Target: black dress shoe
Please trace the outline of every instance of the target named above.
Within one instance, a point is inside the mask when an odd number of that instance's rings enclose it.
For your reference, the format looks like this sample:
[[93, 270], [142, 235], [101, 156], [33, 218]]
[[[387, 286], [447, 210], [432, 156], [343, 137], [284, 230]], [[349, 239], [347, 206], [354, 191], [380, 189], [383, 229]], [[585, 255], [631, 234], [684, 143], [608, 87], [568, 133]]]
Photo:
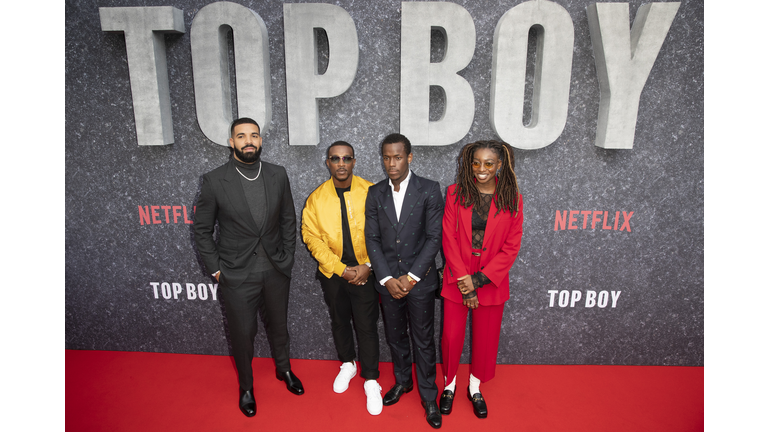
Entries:
[[285, 381], [287, 389], [292, 393], [299, 395], [304, 394], [304, 389], [302, 384], [300, 380], [290, 371], [279, 373], [281, 372], [276, 372], [277, 379], [281, 381]]
[[467, 391], [467, 395], [469, 399], [472, 403], [474, 414], [479, 418], [486, 418], [488, 413], [486, 403], [483, 397], [480, 392], [471, 395], [468, 386]]
[[256, 412], [256, 406], [255, 401], [252, 390], [244, 391], [240, 389], [239, 407], [241, 411], [245, 416], [249, 417], [253, 417]]
[[444, 390], [440, 398], [440, 405], [439, 403], [440, 412], [444, 415], [449, 415], [452, 411], [452, 406], [454, 398], [454, 393], [449, 390]]
[[430, 401], [422, 401], [422, 404], [425, 410], [426, 418], [427, 421], [431, 427], [437, 429], [441, 427], [442, 423], [442, 416], [438, 409], [437, 403], [432, 400]]
[[413, 390], [413, 382], [412, 382], [406, 386], [396, 383], [385, 395], [382, 400], [383, 406], [389, 406], [394, 404], [398, 402], [402, 395], [409, 392]]

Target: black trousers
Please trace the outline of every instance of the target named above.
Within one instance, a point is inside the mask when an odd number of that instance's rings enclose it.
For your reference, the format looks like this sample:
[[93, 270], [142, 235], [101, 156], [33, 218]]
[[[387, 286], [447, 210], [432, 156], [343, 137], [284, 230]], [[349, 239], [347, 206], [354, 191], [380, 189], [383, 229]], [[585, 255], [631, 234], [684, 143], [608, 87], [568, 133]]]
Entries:
[[420, 396], [423, 401], [436, 401], [438, 393], [436, 383], [436, 348], [434, 338], [434, 310], [435, 296], [433, 287], [426, 287], [422, 289], [417, 285], [409, 294], [400, 299], [395, 299], [388, 294], [381, 295], [385, 331], [393, 362], [393, 366], [396, 383], [406, 385], [412, 382], [412, 361], [409, 331], [413, 339], [417, 381]]
[[321, 284], [331, 320], [332, 333], [339, 360], [343, 362], [349, 362], [355, 359], [355, 347], [352, 322], [357, 336], [358, 351], [360, 368], [360, 376], [365, 379], [378, 379], [379, 345], [377, 326], [379, 315], [378, 303], [379, 296], [373, 285], [375, 278], [371, 275], [367, 283], [361, 286], [351, 284], [335, 274], [330, 278], [318, 273], [318, 278]]
[[291, 369], [289, 354], [289, 336], [287, 326], [287, 314], [289, 295], [290, 279], [275, 269], [264, 271], [252, 271], [243, 284], [234, 289], [227, 285], [225, 276], [220, 277], [220, 282], [232, 347], [233, 355], [238, 373], [239, 386], [246, 391], [253, 388], [253, 379], [252, 362], [254, 351], [253, 343], [258, 329], [258, 313], [262, 318], [277, 372], [285, 372]]

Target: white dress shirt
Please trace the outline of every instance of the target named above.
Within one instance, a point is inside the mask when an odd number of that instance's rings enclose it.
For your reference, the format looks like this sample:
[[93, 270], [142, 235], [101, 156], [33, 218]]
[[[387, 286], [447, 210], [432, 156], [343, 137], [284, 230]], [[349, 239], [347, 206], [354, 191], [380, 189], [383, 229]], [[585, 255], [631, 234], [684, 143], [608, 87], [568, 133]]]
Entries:
[[[397, 219], [399, 222], [402, 207], [404, 200], [405, 195], [412, 173], [410, 169], [407, 176], [399, 185], [399, 191], [396, 191], [391, 179], [389, 181], [389, 185], [390, 185], [394, 202]], [[384, 286], [387, 280], [392, 279], [392, 276], [387, 276], [380, 280], [380, 284]], [[408, 274], [415, 280], [419, 283], [420, 279], [414, 275], [410, 271]]]

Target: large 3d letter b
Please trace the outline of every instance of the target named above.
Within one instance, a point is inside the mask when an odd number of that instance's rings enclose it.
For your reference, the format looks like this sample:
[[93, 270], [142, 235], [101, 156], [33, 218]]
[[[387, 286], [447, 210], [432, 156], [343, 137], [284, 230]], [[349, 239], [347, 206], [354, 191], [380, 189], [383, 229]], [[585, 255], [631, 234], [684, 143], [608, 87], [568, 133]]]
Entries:
[[[475, 103], [471, 85], [457, 73], [469, 65], [474, 53], [476, 36], [474, 22], [467, 10], [456, 4], [445, 2], [402, 2], [401, 47], [400, 131], [415, 145], [449, 145], [460, 141], [469, 131], [474, 117]], [[440, 87], [445, 97], [445, 106], [442, 117], [436, 121], [429, 121], [429, 96], [430, 86]], [[447, 40], [445, 57], [438, 63], [430, 63], [430, 52], [431, 32], [434, 28], [441, 31]]]

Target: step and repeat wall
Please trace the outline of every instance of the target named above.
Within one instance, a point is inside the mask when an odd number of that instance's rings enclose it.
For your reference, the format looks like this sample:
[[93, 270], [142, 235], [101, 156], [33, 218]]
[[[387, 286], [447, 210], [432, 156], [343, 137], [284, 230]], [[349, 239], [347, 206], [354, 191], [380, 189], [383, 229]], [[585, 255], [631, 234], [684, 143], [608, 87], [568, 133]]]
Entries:
[[[263, 159], [287, 168], [299, 223], [306, 197], [330, 175], [324, 164], [326, 146], [339, 139], [355, 145], [355, 174], [374, 182], [385, 179], [378, 143], [390, 132], [404, 133], [413, 143], [412, 171], [445, 187], [455, 182], [457, 154], [463, 145], [479, 140], [502, 139], [515, 147], [516, 171], [526, 206], [521, 250], [510, 272], [510, 300], [506, 303], [498, 361], [509, 364], [703, 365], [704, 159], [703, 2], [597, 2], [586, 0], [402, 2], [390, 0], [317, 2], [153, 0], [73, 0], [66, 3], [66, 348], [226, 355], [230, 353], [218, 284], [204, 269], [194, 243], [192, 225], [203, 174], [229, 161], [228, 126], [233, 117], [250, 116], [263, 125]], [[336, 359], [328, 313], [315, 273], [316, 265], [298, 233], [289, 308], [292, 357], [308, 359]], [[271, 356], [262, 325], [255, 342], [257, 357]], [[390, 361], [380, 320], [381, 361]], [[442, 303], [435, 304], [439, 330]]]

